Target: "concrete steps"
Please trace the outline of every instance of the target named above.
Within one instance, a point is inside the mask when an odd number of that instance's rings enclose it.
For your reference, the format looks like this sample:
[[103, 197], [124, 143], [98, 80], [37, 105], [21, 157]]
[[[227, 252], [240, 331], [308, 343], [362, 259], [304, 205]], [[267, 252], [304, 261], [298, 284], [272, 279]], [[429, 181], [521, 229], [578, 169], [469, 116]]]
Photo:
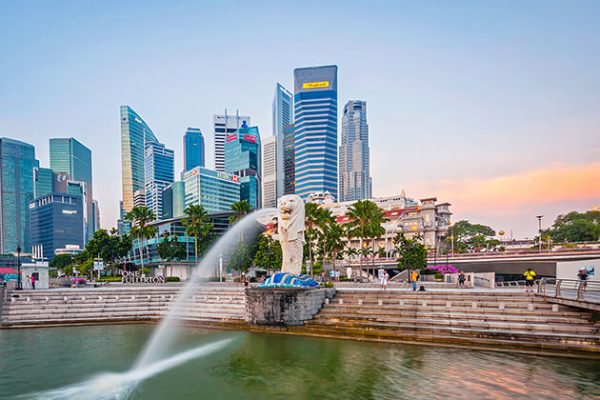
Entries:
[[[12, 294], [4, 305], [1, 322], [3, 326], [16, 326], [36, 324], [53, 324], [140, 321], [157, 321], [164, 317], [179, 297], [181, 286], [175, 287], [135, 287], [71, 289], [24, 291]], [[176, 315], [179, 318], [188, 320], [215, 322], [231, 320], [243, 321], [245, 308], [245, 298], [243, 286], [216, 286], [202, 287], [196, 290], [183, 301]]]
[[562, 351], [580, 351], [600, 353], [600, 324], [591, 321], [591, 313], [565, 306], [553, 305], [537, 297], [515, 292], [488, 291], [484, 292], [465, 291], [427, 292], [342, 290], [305, 326], [307, 333], [323, 336], [349, 336], [375, 340], [398, 341], [423, 341], [447, 343], [479, 343], [487, 345], [510, 345], [514, 347], [522, 346], [539, 349], [546, 348], [562, 349]]

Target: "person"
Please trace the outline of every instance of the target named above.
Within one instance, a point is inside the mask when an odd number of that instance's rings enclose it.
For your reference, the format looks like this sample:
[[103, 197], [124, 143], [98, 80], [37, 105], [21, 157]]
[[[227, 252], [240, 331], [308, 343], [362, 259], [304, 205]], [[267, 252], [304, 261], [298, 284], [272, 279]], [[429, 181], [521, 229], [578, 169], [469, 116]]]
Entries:
[[22, 283], [22, 287], [24, 286], [25, 290], [26, 289], [30, 282], [30, 276], [28, 275], [26, 275], [24, 283]]
[[417, 290], [417, 284], [418, 274], [416, 270], [412, 270], [412, 271], [410, 275], [410, 280], [412, 284], [412, 290], [415, 291]]
[[341, 271], [337, 270], [335, 272], [335, 278], [338, 283], [340, 280], [340, 272]]
[[385, 277], [386, 273], [384, 269], [381, 267], [380, 267], [378, 272], [378, 276], [381, 288], [383, 289], [385, 284], [386, 286], [387, 284], [387, 282]]
[[35, 282], [36, 280], [34, 275], [32, 274], [30, 278], [32, 289], [35, 290]]
[[587, 269], [584, 268], [579, 270], [577, 276], [580, 282], [580, 284], [583, 290], [585, 290], [587, 286], [588, 273]]
[[320, 276], [322, 284], [323, 283], [325, 283], [327, 279], [326, 276], [327, 276], [325, 271], [322, 271]]
[[387, 290], [387, 284], [389, 279], [389, 275], [386, 270], [385, 272], [384, 270], [383, 283], [383, 289], [384, 291]]
[[529, 292], [533, 293], [533, 285], [535, 280], [536, 274], [532, 269], [533, 268], [529, 268], [522, 274], [525, 278], [525, 292]]
[[461, 270], [458, 276], [458, 287], [460, 288], [464, 288], [465, 286], [466, 277], [463, 271]]

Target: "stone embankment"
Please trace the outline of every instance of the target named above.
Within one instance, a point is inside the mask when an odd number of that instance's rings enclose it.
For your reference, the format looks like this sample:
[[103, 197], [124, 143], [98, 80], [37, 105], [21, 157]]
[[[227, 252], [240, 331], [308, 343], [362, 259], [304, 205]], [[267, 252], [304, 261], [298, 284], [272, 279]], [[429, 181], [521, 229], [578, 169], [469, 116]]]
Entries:
[[[118, 287], [91, 288], [13, 291], [5, 300], [0, 321], [3, 327], [23, 327], [35, 325], [63, 325], [120, 322], [144, 322], [160, 320], [178, 297], [181, 286], [166, 286]], [[225, 327], [232, 326], [243, 322], [245, 310], [245, 297], [243, 287], [236, 285], [207, 285], [199, 288], [183, 303], [178, 316], [184, 320]]]
[[600, 324], [593, 320], [591, 312], [571, 307], [549, 303], [538, 297], [517, 292], [503, 291], [491, 291], [477, 292], [472, 290], [434, 291], [425, 292], [366, 290], [338, 290], [335, 298], [323, 307], [320, 313], [300, 330], [290, 329], [291, 333], [392, 342], [424, 342], [459, 345], [478, 345], [485, 347], [549, 352], [564, 355], [568, 353], [583, 353], [600, 355]]

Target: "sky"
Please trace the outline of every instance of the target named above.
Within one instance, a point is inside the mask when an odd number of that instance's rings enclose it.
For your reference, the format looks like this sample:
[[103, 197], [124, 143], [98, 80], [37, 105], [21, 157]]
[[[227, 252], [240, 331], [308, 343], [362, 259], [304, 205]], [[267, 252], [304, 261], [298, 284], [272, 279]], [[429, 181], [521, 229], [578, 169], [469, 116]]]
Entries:
[[48, 138], [74, 136], [93, 151], [94, 196], [99, 200], [102, 227], [115, 226], [121, 193], [119, 105], [129, 105], [141, 115], [162, 142], [176, 151], [176, 176], [182, 170], [182, 136], [188, 126], [199, 127], [210, 139], [213, 114], [238, 110], [258, 125], [262, 136], [272, 135], [271, 106], [277, 81], [292, 90], [294, 67], [338, 64], [338, 110], [350, 99], [367, 101], [374, 197], [405, 193], [416, 199], [436, 196], [438, 201], [452, 203], [453, 219], [486, 224], [519, 238], [534, 236], [537, 229], [536, 215], [544, 215], [544, 226], [550, 225], [557, 215], [574, 210], [584, 211], [600, 205], [600, 1], [462, 1], [252, 1], [0, 1], [0, 135], [32, 143], [43, 166], [48, 166]]

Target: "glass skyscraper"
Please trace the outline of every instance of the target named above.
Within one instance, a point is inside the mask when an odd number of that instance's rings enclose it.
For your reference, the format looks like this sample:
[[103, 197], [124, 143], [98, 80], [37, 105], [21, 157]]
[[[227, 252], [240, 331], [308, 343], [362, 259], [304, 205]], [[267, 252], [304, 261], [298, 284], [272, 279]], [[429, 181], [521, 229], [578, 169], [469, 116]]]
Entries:
[[284, 164], [284, 195], [291, 194], [295, 194], [295, 127], [294, 123], [284, 127], [284, 142], [283, 146]]
[[49, 140], [50, 156], [50, 167], [55, 174], [64, 173], [68, 174], [70, 180], [85, 183], [85, 189], [84, 204], [85, 209], [84, 216], [84, 222], [86, 234], [86, 242], [90, 240], [97, 228], [94, 216], [92, 175], [92, 154], [91, 150], [74, 138], [53, 138]]
[[339, 151], [339, 201], [353, 201], [371, 198], [372, 184], [370, 173], [369, 136], [367, 121], [367, 106], [365, 101], [352, 100], [347, 102], [343, 109], [342, 120], [342, 128], [341, 143]]
[[227, 136], [236, 132], [243, 124], [250, 125], [250, 117], [246, 116], [240, 116], [238, 112], [234, 115], [227, 114], [227, 110], [225, 110], [225, 114], [221, 115], [214, 115], [213, 119], [214, 127], [214, 154], [215, 170], [220, 171], [225, 171], [225, 145]]
[[48, 195], [40, 197], [30, 203], [30, 217], [31, 245], [42, 250], [41, 253], [44, 257], [50, 260], [55, 256], [55, 249], [64, 248], [68, 245], [76, 245], [83, 249], [84, 241], [83, 196], [77, 194], [53, 193]]
[[337, 126], [337, 66], [323, 66], [294, 69], [295, 89], [294, 94], [295, 138], [295, 193], [305, 198], [311, 193], [322, 192], [328, 192], [336, 199], [338, 192], [337, 153], [338, 149]]
[[205, 143], [200, 129], [198, 128], [188, 127], [184, 136], [184, 172], [192, 169], [198, 166], [205, 167]]
[[54, 180], [54, 175], [52, 169], [48, 168], [38, 167], [35, 171], [35, 193], [34, 198], [36, 198], [49, 194], [53, 192]]
[[185, 185], [184, 181], [175, 181], [163, 190], [163, 219], [178, 218], [184, 216], [185, 204]]
[[184, 173], [183, 178], [185, 186], [185, 206], [196, 205], [202, 205], [208, 213], [213, 213], [227, 211], [231, 210], [231, 205], [240, 200], [240, 185], [238, 176], [201, 167], [197, 167]]
[[277, 161], [277, 156], [280, 151], [277, 147], [277, 136], [267, 136], [262, 142], [262, 150], [261, 154], [262, 164], [262, 208], [272, 208], [276, 207], [277, 203], [277, 171], [276, 165]]
[[152, 142], [147, 142], [145, 146], [145, 205], [154, 212], [157, 220], [163, 219], [163, 209], [162, 211], [163, 202], [162, 198], [164, 189], [174, 182], [174, 151], [166, 148], [163, 144]]
[[285, 190], [285, 175], [284, 171], [285, 167], [284, 154], [282, 150], [284, 147], [284, 142], [285, 128], [293, 122], [293, 107], [292, 94], [279, 83], [277, 83], [273, 103], [273, 134], [277, 139], [276, 147], [277, 151], [276, 168], [276, 198], [282, 196]]
[[34, 146], [17, 140], [2, 137], [0, 143], [0, 254], [14, 253], [19, 245], [24, 253], [31, 250], [29, 231], [29, 203], [34, 199], [34, 169], [36, 165]]
[[258, 127], [249, 127], [244, 123], [241, 128], [234, 133], [226, 137], [225, 150], [225, 171], [240, 177], [241, 190], [240, 195], [240, 199], [248, 201], [253, 209], [258, 209], [261, 205], [261, 145]]
[[126, 213], [130, 211], [134, 206], [134, 193], [145, 189], [144, 165], [145, 149], [145, 143], [149, 142], [158, 143], [158, 140], [150, 128], [134, 110], [128, 106], [120, 106], [121, 136], [122, 174], [122, 210]]

